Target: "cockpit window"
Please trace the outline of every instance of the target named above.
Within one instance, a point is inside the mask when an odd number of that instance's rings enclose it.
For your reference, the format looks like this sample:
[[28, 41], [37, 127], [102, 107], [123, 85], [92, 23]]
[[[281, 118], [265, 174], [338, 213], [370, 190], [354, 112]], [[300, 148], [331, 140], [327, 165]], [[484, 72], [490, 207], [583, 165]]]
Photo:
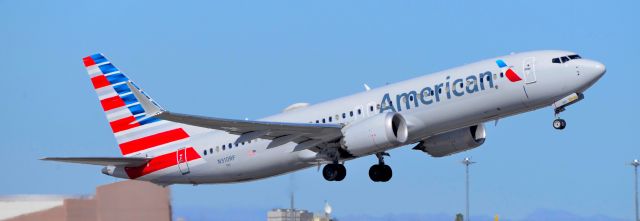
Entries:
[[575, 55], [570, 55], [562, 57], [554, 58], [552, 59], [552, 63], [564, 63], [570, 60], [579, 59], [581, 59], [581, 56], [574, 54]]
[[581, 59], [581, 57], [579, 55], [575, 54], [574, 55], [570, 55], [568, 56], [571, 60], [576, 59]]

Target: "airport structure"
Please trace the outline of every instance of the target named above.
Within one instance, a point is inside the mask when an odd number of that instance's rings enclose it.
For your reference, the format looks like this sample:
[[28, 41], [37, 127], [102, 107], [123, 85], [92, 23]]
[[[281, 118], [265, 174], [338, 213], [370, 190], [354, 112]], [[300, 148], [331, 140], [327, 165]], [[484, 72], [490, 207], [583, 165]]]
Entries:
[[140, 221], [171, 221], [170, 190], [148, 182], [136, 181], [124, 181], [97, 187], [95, 196], [76, 197], [68, 196], [34, 195], [5, 196], [0, 198], [0, 220], [5, 221], [107, 221], [135, 220]]
[[322, 214], [320, 213], [313, 213], [306, 210], [295, 209], [294, 200], [294, 195], [295, 194], [291, 193], [290, 204], [290, 208], [279, 208], [271, 210], [267, 214], [267, 221], [332, 221], [331, 216], [332, 209], [330, 205], [325, 202], [324, 210]]

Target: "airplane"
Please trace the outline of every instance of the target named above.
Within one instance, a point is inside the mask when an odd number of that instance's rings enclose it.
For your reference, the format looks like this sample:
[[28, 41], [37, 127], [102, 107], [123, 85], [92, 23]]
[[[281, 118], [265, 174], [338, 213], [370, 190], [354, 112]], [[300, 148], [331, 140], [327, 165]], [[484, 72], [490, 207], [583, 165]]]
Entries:
[[162, 185], [232, 183], [261, 179], [309, 168], [323, 165], [322, 174], [327, 181], [342, 181], [346, 176], [345, 162], [365, 156], [375, 156], [378, 160], [369, 170], [369, 178], [375, 182], [388, 182], [392, 176], [392, 168], [383, 161], [389, 150], [408, 145], [433, 157], [444, 157], [478, 147], [486, 140], [485, 123], [546, 107], [552, 107], [554, 111], [553, 128], [560, 130], [566, 128], [566, 121], [559, 116], [567, 107], [583, 99], [583, 93], [606, 73], [605, 65], [597, 61], [585, 59], [572, 51], [547, 50], [516, 53], [488, 59], [372, 89], [367, 84], [362, 92], [317, 104], [297, 103], [285, 108], [283, 112], [258, 120], [238, 120], [176, 113], [165, 109], [160, 105], [101, 54], [95, 54], [82, 58], [123, 157], [50, 157], [43, 160], [104, 166], [101, 173], [114, 177], [147, 181]]

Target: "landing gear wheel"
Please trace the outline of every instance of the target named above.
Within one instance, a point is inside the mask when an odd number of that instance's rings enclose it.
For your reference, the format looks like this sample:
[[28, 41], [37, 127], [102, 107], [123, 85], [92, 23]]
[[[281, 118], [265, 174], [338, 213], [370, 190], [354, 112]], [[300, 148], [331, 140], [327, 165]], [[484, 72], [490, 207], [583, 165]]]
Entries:
[[376, 165], [371, 166], [369, 170], [369, 176], [371, 180], [375, 182], [379, 182], [380, 172], [380, 168], [379, 170], [380, 165], [376, 164]]
[[566, 121], [563, 119], [557, 119], [553, 121], [553, 127], [558, 130], [561, 130], [565, 128], [566, 126]]
[[342, 164], [337, 164], [337, 170], [338, 174], [334, 181], [342, 181], [346, 176], [346, 169], [344, 165]]
[[386, 182], [390, 180], [392, 176], [392, 170], [390, 166], [383, 164], [377, 164], [372, 166], [371, 165], [369, 172], [370, 179], [375, 182]]
[[346, 169], [343, 164], [339, 164], [336, 163], [332, 164], [327, 164], [323, 169], [323, 177], [328, 181], [342, 181], [346, 176]]

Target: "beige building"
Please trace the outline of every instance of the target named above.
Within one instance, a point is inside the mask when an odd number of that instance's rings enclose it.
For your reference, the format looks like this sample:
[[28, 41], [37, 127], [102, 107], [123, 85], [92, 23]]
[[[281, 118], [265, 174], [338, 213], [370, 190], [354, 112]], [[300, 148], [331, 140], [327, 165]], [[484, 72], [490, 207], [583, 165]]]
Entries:
[[310, 212], [305, 210], [289, 209], [273, 209], [267, 213], [267, 221], [313, 221], [313, 217], [314, 217], [313, 213]]
[[0, 221], [39, 221], [43, 220], [52, 221], [119, 221], [123, 220], [150, 221], [171, 221], [170, 190], [151, 183], [139, 181], [123, 181], [98, 187], [95, 196], [85, 197], [51, 196], [32, 195], [0, 197]]

